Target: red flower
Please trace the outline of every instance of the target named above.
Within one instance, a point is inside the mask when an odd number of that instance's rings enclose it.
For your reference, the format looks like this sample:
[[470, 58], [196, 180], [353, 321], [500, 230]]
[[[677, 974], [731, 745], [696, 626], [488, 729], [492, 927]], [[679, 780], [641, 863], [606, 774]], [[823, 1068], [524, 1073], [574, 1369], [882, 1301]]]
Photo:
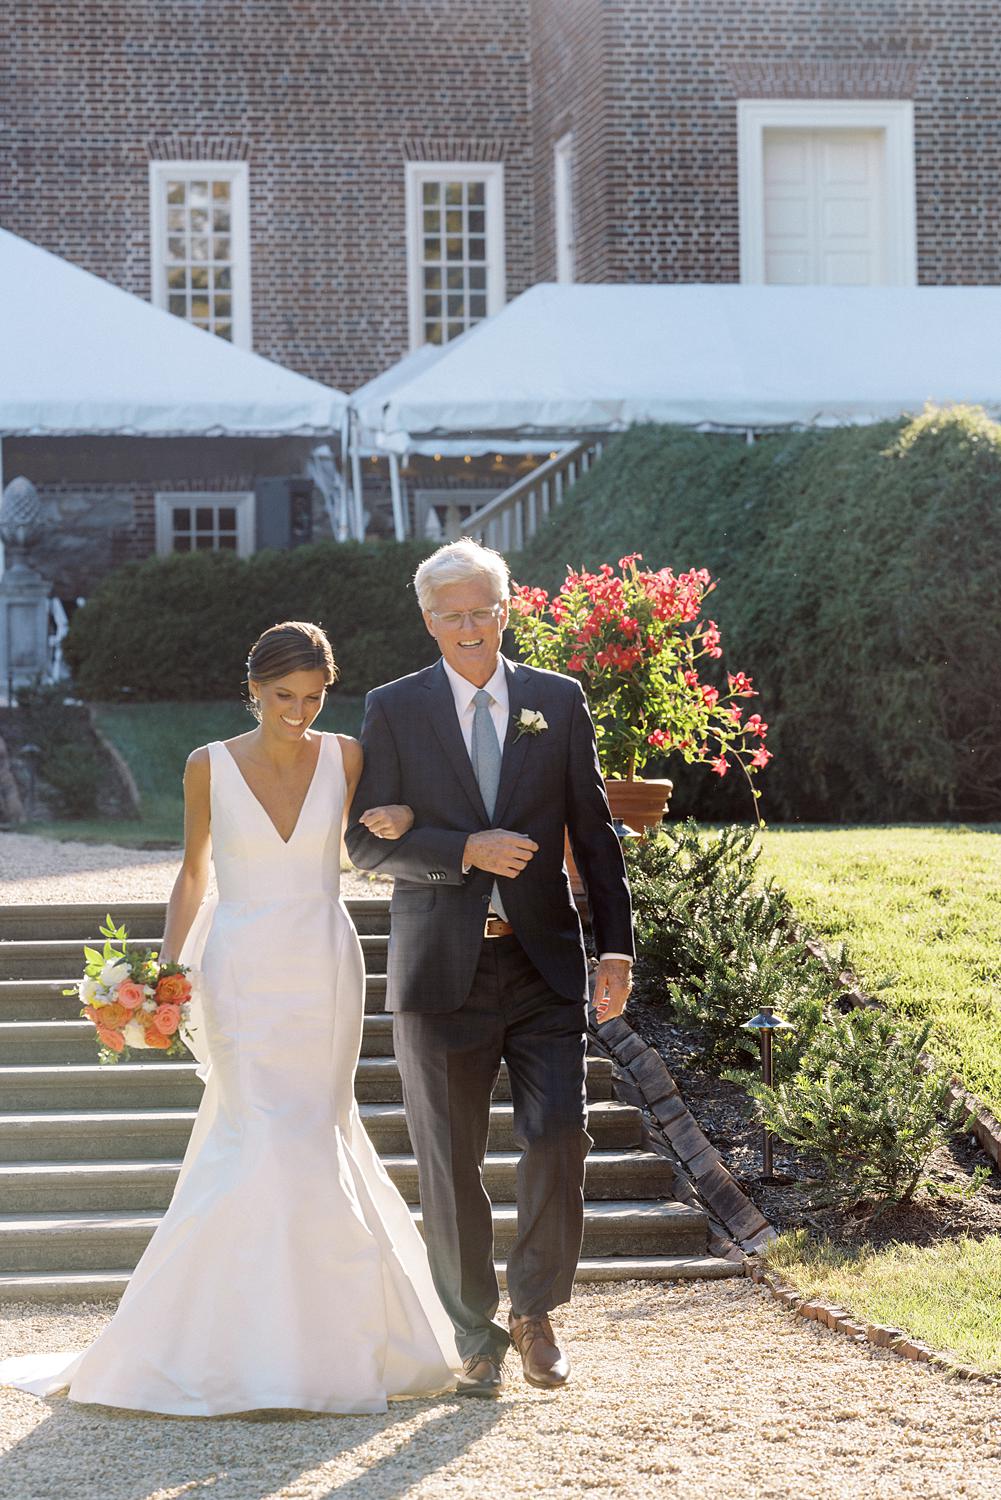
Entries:
[[571, 672], [576, 672], [584, 670], [585, 666], [585, 661], [583, 657], [579, 655], [574, 655], [567, 661], [567, 670]]
[[647, 736], [648, 743], [660, 750], [670, 743], [670, 736], [663, 729], [657, 729]]
[[724, 756], [720, 756], [712, 761], [712, 771], [723, 778], [728, 772], [729, 766]]
[[630, 567], [637, 562], [642, 560], [642, 553], [636, 552], [620, 559], [618, 565], [621, 572]]
[[764, 745], [760, 745], [752, 758], [751, 765], [756, 768], [764, 768], [774, 756]]
[[693, 688], [699, 685], [698, 673], [693, 670], [687, 670], [684, 674], [684, 681], [687, 686]]
[[704, 685], [701, 688], [702, 697], [706, 706], [711, 709], [716, 705], [719, 697], [719, 690], [712, 686]]
[[768, 724], [762, 720], [760, 714], [754, 714], [748, 718], [745, 725], [745, 729], [749, 732], [763, 738], [767, 732], [768, 728]]
[[728, 674], [728, 683], [730, 692], [737, 696], [757, 696], [751, 685], [752, 680], [742, 672], [734, 674]]

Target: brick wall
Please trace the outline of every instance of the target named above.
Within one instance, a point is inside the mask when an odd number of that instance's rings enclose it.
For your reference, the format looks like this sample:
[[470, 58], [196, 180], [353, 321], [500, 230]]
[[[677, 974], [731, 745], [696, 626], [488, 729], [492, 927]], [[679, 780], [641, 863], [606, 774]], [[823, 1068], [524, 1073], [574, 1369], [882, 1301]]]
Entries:
[[404, 160], [444, 145], [464, 160], [483, 155], [506, 163], [508, 293], [516, 294], [532, 280], [532, 159], [529, 127], [528, 0], [119, 0], [7, 0], [0, 23], [0, 44], [13, 69], [15, 106], [0, 137], [0, 223], [143, 297], [150, 289], [148, 164], [151, 159], [247, 159], [250, 173], [254, 348], [308, 375], [351, 389], [394, 361], [407, 347], [404, 199]]

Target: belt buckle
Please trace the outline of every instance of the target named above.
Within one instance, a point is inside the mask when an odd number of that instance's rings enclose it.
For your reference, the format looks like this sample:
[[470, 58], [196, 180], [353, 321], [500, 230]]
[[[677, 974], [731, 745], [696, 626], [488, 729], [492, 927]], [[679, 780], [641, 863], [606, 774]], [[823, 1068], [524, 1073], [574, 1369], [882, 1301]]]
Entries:
[[492, 922], [501, 922], [505, 919], [500, 918], [496, 913], [489, 913], [485, 919], [484, 932], [484, 938], [493, 938], [503, 935], [499, 934], [491, 933], [490, 926]]

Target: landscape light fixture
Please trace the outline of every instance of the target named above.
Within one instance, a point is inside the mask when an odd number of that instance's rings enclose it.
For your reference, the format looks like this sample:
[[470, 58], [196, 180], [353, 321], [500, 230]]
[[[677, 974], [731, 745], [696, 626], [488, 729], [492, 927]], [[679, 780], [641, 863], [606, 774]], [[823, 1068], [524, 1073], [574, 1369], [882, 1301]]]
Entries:
[[[761, 1051], [762, 1065], [762, 1082], [770, 1088], [773, 1082], [772, 1049], [772, 1035], [775, 1030], [795, 1030], [792, 1024], [775, 1014], [772, 1007], [765, 1006], [752, 1018], [743, 1024], [743, 1028], [757, 1032]], [[763, 1126], [762, 1139], [762, 1180], [774, 1180], [773, 1169], [772, 1135], [767, 1126]]]

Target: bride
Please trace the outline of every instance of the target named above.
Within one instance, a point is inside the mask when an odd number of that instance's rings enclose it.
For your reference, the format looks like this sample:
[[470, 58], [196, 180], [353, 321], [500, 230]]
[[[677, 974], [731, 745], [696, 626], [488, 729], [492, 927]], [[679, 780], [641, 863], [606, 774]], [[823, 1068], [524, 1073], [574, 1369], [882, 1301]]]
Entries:
[[[363, 1128], [352, 1088], [364, 1021], [364, 969], [358, 936], [339, 894], [341, 830], [362, 766], [362, 747], [353, 739], [310, 729], [337, 674], [328, 639], [316, 625], [288, 621], [264, 632], [249, 654], [247, 675], [257, 729], [192, 752], [185, 773], [185, 856], [170, 899], [162, 955], [193, 967], [202, 1014], [190, 1037], [207, 1083], [173, 1197], [107, 1328], [84, 1353], [29, 1356], [0, 1364], [0, 1381], [43, 1395], [67, 1388], [71, 1400], [169, 1414], [203, 1417], [272, 1407], [352, 1414], [384, 1411], [389, 1398], [428, 1395], [451, 1387], [458, 1362], [452, 1326], [436, 1297], [420, 1235]], [[409, 808], [372, 809], [366, 821], [382, 836], [397, 837], [411, 825]], [[210, 849], [219, 895], [206, 902]]]

